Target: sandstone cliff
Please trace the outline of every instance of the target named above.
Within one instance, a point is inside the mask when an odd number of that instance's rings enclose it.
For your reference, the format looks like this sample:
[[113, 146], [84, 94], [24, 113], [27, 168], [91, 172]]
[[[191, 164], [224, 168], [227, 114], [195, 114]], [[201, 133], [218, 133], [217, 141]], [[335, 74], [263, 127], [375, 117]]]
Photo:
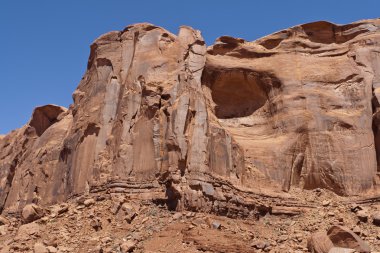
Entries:
[[138, 24], [101, 36], [92, 44], [87, 70], [73, 96], [74, 103], [68, 109], [53, 105], [42, 106], [35, 109], [28, 124], [0, 138], [0, 210], [5, 213], [16, 213], [29, 202], [45, 205], [60, 202], [82, 194], [95, 192], [124, 193], [139, 199], [150, 199], [158, 203], [165, 203], [170, 210], [188, 209], [232, 216], [247, 216], [265, 199], [276, 202], [276, 198], [292, 199], [282, 191], [289, 191], [292, 187], [304, 189], [327, 188], [341, 195], [362, 195], [375, 188], [380, 152], [379, 87], [380, 81], [380, 19], [363, 21], [342, 26], [322, 21], [293, 27], [252, 42], [226, 36], [220, 37], [215, 44], [207, 48], [200, 32], [189, 27], [181, 27], [177, 36], [151, 24]]

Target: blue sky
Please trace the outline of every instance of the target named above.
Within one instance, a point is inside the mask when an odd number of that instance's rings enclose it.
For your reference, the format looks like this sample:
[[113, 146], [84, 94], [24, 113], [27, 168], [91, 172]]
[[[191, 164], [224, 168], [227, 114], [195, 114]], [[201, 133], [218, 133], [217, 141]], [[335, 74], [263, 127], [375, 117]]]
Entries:
[[68, 107], [72, 101], [71, 96], [85, 71], [90, 43], [100, 35], [111, 30], [120, 30], [130, 24], [140, 22], [149, 22], [163, 27], [176, 34], [180, 25], [188, 25], [201, 30], [208, 46], [220, 35], [228, 35], [253, 40], [282, 29], [299, 24], [319, 20], [326, 20], [342, 24], [364, 19], [380, 17], [380, 0], [320, 0], [316, 1], [296, 0], [287, 0], [255, 1], [251, 0], [217, 1], [196, 0], [182, 1], [165, 1], [87, 0], [22, 0], [0, 0], [0, 47], [1, 51], [0, 72], [0, 134], [6, 133], [27, 123], [34, 107], [40, 105], [51, 103]]

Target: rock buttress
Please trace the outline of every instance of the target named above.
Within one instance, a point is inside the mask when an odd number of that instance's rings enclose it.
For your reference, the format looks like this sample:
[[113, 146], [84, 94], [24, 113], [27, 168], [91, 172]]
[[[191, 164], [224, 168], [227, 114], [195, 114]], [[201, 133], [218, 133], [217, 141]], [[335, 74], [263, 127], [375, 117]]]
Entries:
[[362, 194], [373, 188], [378, 166], [379, 120], [378, 84], [379, 20], [371, 20], [340, 26], [326, 22], [317, 22], [293, 27], [252, 42], [225, 36], [207, 49], [200, 32], [188, 27], [181, 27], [178, 36], [151, 24], [138, 24], [101, 36], [92, 44], [87, 70], [73, 96], [74, 103], [67, 109], [51, 105], [36, 109], [29, 124], [0, 138], [0, 207], [3, 212], [18, 212], [25, 204], [33, 202], [44, 205], [62, 201], [77, 195], [104, 191], [111, 194], [127, 194], [132, 198], [151, 199], [173, 210], [186, 209], [211, 212], [232, 216], [246, 216], [259, 206], [261, 200], [281, 196], [270, 192], [298, 187], [308, 189], [323, 187], [342, 195]]

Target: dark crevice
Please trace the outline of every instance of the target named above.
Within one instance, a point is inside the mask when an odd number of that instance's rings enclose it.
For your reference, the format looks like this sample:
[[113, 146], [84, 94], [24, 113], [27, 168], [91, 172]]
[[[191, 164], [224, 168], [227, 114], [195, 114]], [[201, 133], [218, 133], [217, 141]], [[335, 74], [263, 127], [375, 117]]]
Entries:
[[90, 54], [87, 65], [87, 70], [91, 69], [91, 68], [93, 65], [95, 61], [97, 53], [98, 45], [94, 43], [90, 47]]
[[63, 148], [60, 152], [59, 158], [59, 162], [60, 161], [67, 163], [67, 158], [70, 156], [71, 152], [71, 151], [65, 144]]
[[87, 137], [89, 135], [94, 135], [98, 136], [100, 128], [101, 127], [99, 127], [94, 123], [90, 123], [87, 127], [84, 132], [84, 137]]
[[376, 156], [377, 171], [380, 172], [380, 164], [379, 166], [380, 158], [380, 148], [379, 150], [380, 144], [380, 110], [379, 112], [380, 105], [374, 93], [374, 89], [372, 86], [372, 116], [373, 114], [372, 121], [372, 129], [374, 137], [374, 141]]
[[0, 196], [0, 215], [4, 209], [4, 207], [8, 198], [10, 189], [12, 185], [13, 179], [15, 174], [16, 168], [19, 162], [19, 158], [21, 155], [21, 153], [19, 153], [14, 159], [10, 165], [9, 167], [9, 171], [6, 180], [6, 184], [3, 190], [3, 196]]
[[144, 28], [145, 31], [150, 31], [156, 29], [160, 28], [159, 27], [152, 25], [148, 25], [145, 27]]
[[183, 134], [185, 134], [187, 131], [189, 127], [190, 126], [193, 119], [195, 117], [196, 111], [192, 110], [188, 110], [187, 113], [185, 123]]
[[92, 135], [98, 136], [100, 129], [101, 128], [94, 123], [89, 123], [87, 126], [87, 127], [84, 132], [82, 137], [80, 138], [79, 143], [82, 143], [87, 136]]
[[178, 207], [179, 200], [181, 199], [181, 194], [172, 186], [172, 182], [171, 181], [167, 181], [166, 184], [166, 195], [167, 199], [166, 201], [166, 205], [169, 211], [176, 211]]
[[238, 49], [233, 51], [233, 52], [227, 54], [228, 56], [232, 56], [238, 58], [260, 58], [269, 57], [277, 53], [273, 52], [274, 53], [269, 52], [257, 52], [248, 50], [245, 48], [238, 48]]
[[162, 94], [161, 97], [161, 99], [166, 100], [166, 101], [170, 99], [171, 97], [171, 95], [169, 94]]
[[[334, 81], [329, 82], [329, 83], [334, 84], [344, 83], [352, 80], [357, 76], [359, 75], [357, 74], [352, 74], [348, 76], [347, 77], [340, 80]], [[363, 80], [362, 77], [360, 81], [360, 79], [356, 81], [358, 81], [359, 82]]]
[[98, 58], [97, 60], [96, 58], [97, 67], [107, 66], [112, 67], [113, 67], [113, 66], [110, 60], [106, 58]]
[[184, 176], [186, 171], [187, 157], [184, 158], [186, 159], [180, 159], [178, 162], [178, 167], [180, 171], [180, 173], [182, 177]]

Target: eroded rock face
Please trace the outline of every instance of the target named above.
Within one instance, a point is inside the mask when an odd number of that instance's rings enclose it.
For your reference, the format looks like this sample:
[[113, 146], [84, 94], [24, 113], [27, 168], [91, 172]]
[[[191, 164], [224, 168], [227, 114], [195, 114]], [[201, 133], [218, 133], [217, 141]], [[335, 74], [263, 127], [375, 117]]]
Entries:
[[[326, 22], [316, 22], [291, 28], [252, 42], [223, 37], [214, 45], [208, 49], [207, 60], [202, 82], [210, 91], [209, 102], [218, 121], [232, 136], [244, 151], [246, 168], [251, 166], [254, 170], [279, 183], [285, 191], [293, 185], [308, 189], [324, 187], [343, 195], [357, 194], [371, 188], [377, 168], [376, 148], [378, 132], [377, 112], [378, 108], [377, 87], [379, 71], [379, 60], [377, 51], [379, 46], [378, 20], [339, 26]], [[375, 120], [371, 120], [374, 113]]]
[[52, 125], [58, 121], [58, 118], [60, 114], [66, 111], [66, 109], [62, 107], [53, 105], [46, 105], [44, 106], [38, 107], [34, 109], [32, 117], [29, 123], [29, 126], [33, 127], [37, 135], [40, 136]]
[[134, 198], [151, 199], [158, 203], [164, 203], [172, 210], [186, 209], [207, 211], [230, 216], [247, 216], [260, 205], [258, 199], [267, 198], [274, 202], [283, 195], [268, 192], [295, 187], [310, 189], [318, 187], [328, 188], [342, 195], [360, 194], [374, 188], [374, 181], [377, 170], [378, 121], [379, 45], [378, 19], [342, 26], [321, 22], [296, 26], [252, 42], [224, 36], [207, 49], [200, 32], [189, 27], [181, 27], [177, 36], [151, 24], [137, 24], [120, 31], [107, 33], [96, 40], [92, 45], [86, 73], [73, 95], [74, 102], [68, 110], [52, 105], [36, 108], [29, 124], [0, 138], [0, 208], [5, 212], [18, 212], [29, 202], [44, 205], [65, 200], [73, 196], [91, 192], [125, 193]]

